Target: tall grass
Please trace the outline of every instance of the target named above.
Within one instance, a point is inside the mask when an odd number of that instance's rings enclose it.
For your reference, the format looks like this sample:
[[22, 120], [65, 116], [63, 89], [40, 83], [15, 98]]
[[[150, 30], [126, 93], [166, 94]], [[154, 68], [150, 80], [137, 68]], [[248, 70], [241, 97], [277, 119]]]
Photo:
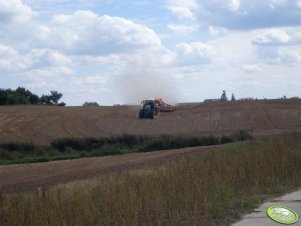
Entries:
[[91, 157], [123, 154], [135, 152], [142, 152], [167, 149], [195, 146], [222, 144], [250, 139], [252, 138], [247, 132], [241, 131], [229, 136], [214, 137], [212, 136], [206, 137], [185, 137], [169, 135], [155, 136], [144, 136], [125, 134], [123, 135], [97, 139], [95, 138], [87, 138], [83, 139], [77, 138], [68, 138], [56, 140], [51, 142], [50, 146], [39, 146], [32, 144], [9, 143], [0, 145], [0, 164], [10, 164], [34, 162], [40, 162], [56, 160], [80, 158], [85, 157]]
[[54, 226], [59, 226], [132, 225], [220, 225], [229, 225], [242, 214], [252, 209], [266, 198], [275, 195], [298, 188], [301, 184], [301, 134], [291, 134], [269, 138], [259, 138], [250, 142], [236, 145], [225, 149], [219, 149], [213, 152], [199, 154], [170, 162], [162, 166], [146, 170], [135, 171], [104, 177], [90, 181], [68, 184], [49, 190], [42, 189], [33, 193], [4, 196], [0, 205], [1, 226], [30, 226]]

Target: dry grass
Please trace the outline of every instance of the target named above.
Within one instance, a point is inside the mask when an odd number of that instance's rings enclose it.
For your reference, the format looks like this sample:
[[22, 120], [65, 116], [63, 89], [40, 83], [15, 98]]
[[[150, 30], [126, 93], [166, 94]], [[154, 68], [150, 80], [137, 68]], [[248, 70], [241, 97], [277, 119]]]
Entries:
[[291, 134], [267, 138], [259, 138], [244, 144], [239, 144], [233, 147], [209, 153], [203, 153], [171, 162], [160, 167], [147, 170], [134, 171], [105, 177], [86, 182], [67, 184], [47, 191], [43, 190], [28, 194], [19, 194], [0, 197], [0, 226], [48, 226], [72, 226], [124, 225], [228, 225], [245, 212], [252, 209], [266, 198], [272, 195], [278, 195], [297, 188], [301, 185], [301, 134]]

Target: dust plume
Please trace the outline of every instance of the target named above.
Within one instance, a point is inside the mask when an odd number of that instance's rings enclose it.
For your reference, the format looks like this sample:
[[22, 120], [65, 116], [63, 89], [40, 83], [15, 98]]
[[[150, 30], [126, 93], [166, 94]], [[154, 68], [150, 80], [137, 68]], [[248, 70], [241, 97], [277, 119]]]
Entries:
[[125, 103], [132, 104], [139, 104], [142, 100], [146, 99], [159, 97], [163, 99], [163, 101], [168, 103], [173, 104], [177, 103], [178, 98], [175, 80], [171, 74], [168, 69], [160, 66], [152, 57], [147, 57], [142, 59], [136, 59], [127, 63], [123, 69], [119, 78], [119, 91], [122, 99]]

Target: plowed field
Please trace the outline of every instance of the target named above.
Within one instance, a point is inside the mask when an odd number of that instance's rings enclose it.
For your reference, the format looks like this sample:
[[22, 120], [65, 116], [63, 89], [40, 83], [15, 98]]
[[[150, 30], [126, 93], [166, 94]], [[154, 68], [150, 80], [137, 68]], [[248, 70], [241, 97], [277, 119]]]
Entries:
[[[163, 134], [207, 135], [212, 134], [216, 135], [232, 133], [238, 130], [247, 130], [256, 135], [266, 135], [290, 131], [301, 131], [301, 100], [270, 100], [268, 101], [242, 101], [225, 103], [191, 104], [180, 105], [175, 112], [163, 113], [156, 120], [141, 120], [137, 118], [138, 106], [90, 107], [11, 106], [0, 106], [0, 142], [32, 142], [38, 144], [47, 144], [54, 139], [68, 137], [101, 137], [126, 133], [137, 134], [148, 134], [152, 135]], [[72, 180], [84, 179], [118, 171], [145, 166], [154, 165], [175, 157], [215, 148], [216, 147], [201, 147], [146, 153], [138, 153], [121, 156], [110, 156], [104, 157], [31, 164], [0, 166], [0, 192], [9, 192], [35, 190], [41, 186], [50, 186]]]
[[162, 113], [156, 120], [146, 119], [142, 120], [138, 119], [138, 114], [139, 106], [90, 107], [66, 107], [44, 106], [0, 106], [0, 142], [32, 142], [38, 144], [47, 144], [53, 140], [58, 138], [73, 137], [99, 137], [115, 135], [126, 133], [135, 134], [145, 134], [154, 135], [163, 134], [210, 135], [228, 134], [240, 130], [246, 130], [256, 134], [272, 134], [287, 131], [301, 131], [301, 100], [262, 100], [260, 101], [242, 101], [222, 103], [198, 104], [190, 104], [180, 105], [175, 112], [167, 113]]

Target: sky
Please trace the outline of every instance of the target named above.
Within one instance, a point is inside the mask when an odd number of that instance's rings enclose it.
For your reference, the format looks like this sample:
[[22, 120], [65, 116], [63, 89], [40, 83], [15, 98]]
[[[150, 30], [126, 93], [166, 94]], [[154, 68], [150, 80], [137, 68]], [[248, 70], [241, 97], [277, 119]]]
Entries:
[[69, 105], [82, 105], [85, 101], [97, 102], [101, 105], [128, 104], [139, 104], [143, 99], [160, 97], [169, 102], [197, 102], [212, 98], [219, 98], [225, 89], [228, 97], [233, 93], [237, 99], [249, 97], [258, 98], [275, 98], [301, 96], [301, 0], [151, 0], [0, 0], [0, 88], [9, 88], [14, 89], [21, 86], [39, 95], [48, 94], [50, 90], [56, 90], [64, 94], [62, 100]]

